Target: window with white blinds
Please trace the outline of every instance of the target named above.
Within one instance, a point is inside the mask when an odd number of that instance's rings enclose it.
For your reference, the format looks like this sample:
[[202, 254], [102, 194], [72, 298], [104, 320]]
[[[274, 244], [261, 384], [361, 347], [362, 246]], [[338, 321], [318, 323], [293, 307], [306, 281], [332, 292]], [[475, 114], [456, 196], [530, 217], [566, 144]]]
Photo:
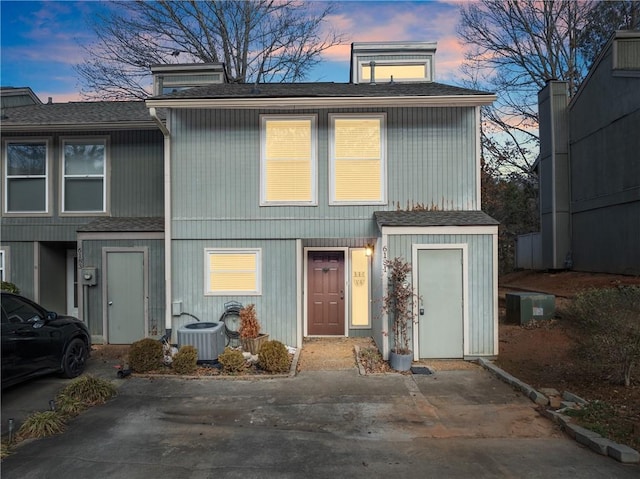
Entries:
[[294, 204], [313, 205], [317, 204], [316, 183], [316, 116], [262, 116], [261, 121], [261, 205], [289, 205]]
[[374, 115], [330, 115], [332, 137], [330, 145], [331, 185], [331, 204], [384, 204], [386, 200], [385, 174], [386, 170], [385, 151], [385, 117], [382, 113]]
[[227, 295], [231, 294], [246, 295], [261, 295], [261, 264], [260, 257], [262, 252], [258, 249], [205, 249], [205, 295]]

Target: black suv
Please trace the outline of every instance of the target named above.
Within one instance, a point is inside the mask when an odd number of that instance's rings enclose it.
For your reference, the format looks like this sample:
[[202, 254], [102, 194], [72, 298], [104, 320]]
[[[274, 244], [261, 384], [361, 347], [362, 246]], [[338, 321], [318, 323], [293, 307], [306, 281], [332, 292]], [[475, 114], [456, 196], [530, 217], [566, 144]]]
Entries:
[[32, 301], [19, 295], [1, 291], [1, 347], [2, 361], [1, 365], [2, 389], [39, 375], [58, 372], [68, 379], [82, 374], [91, 349], [91, 336], [84, 323], [75, 318], [48, 311]]

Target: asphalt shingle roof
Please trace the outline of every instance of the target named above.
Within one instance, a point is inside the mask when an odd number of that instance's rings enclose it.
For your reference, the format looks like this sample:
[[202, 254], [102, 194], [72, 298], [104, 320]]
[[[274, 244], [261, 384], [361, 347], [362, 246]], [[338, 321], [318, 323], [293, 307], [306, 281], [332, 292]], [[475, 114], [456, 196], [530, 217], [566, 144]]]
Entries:
[[348, 83], [317, 82], [313, 83], [283, 83], [245, 84], [234, 83], [224, 84], [215, 84], [197, 87], [157, 97], [154, 99], [204, 99], [227, 98], [285, 98], [308, 97], [357, 97], [372, 98], [376, 97], [429, 96], [489, 95], [493, 95], [491, 93], [432, 82], [419, 82], [411, 83], [403, 82], [371, 84], [367, 83], [354, 84]]
[[129, 218], [123, 217], [103, 217], [95, 220], [78, 228], [77, 232], [164, 232], [164, 218], [160, 217], [133, 217]]
[[98, 102], [78, 102], [29, 105], [4, 109], [1, 121], [3, 126], [20, 125], [39, 125], [46, 126], [100, 124], [143, 123], [153, 124], [153, 120], [150, 116], [148, 109], [143, 101], [124, 101], [118, 102], [106, 101]]
[[478, 226], [497, 225], [500, 223], [482, 211], [378, 211], [373, 214], [379, 227], [388, 226]]

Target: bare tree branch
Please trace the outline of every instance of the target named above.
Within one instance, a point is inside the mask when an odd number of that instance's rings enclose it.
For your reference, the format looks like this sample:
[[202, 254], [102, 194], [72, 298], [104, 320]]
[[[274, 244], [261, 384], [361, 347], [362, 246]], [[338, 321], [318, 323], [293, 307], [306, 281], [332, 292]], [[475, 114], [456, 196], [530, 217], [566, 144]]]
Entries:
[[313, 66], [321, 62], [321, 53], [333, 46], [344, 42], [344, 38], [326, 25], [328, 17], [334, 12], [333, 4], [301, 2], [296, 0], [208, 1], [189, 0], [185, 1], [159, 0], [151, 2], [136, 0], [112, 3], [117, 7], [97, 17], [92, 26], [99, 40], [85, 47], [88, 59], [75, 67], [81, 78], [82, 95], [89, 99], [119, 100], [145, 97], [149, 95], [150, 75], [149, 67], [154, 64], [201, 62], [224, 62], [228, 79], [234, 82], [293, 82], [303, 80]]
[[577, 48], [577, 36], [586, 23], [586, 16], [594, 4], [591, 0], [572, 1], [536, 0], [482, 0], [461, 6], [461, 20], [458, 31], [467, 48], [463, 70], [467, 77], [467, 83], [474, 87], [497, 92], [498, 98], [496, 104], [484, 110], [485, 132], [482, 145], [488, 147], [485, 153], [485, 161], [496, 163], [496, 171], [501, 171], [506, 175], [516, 172], [525, 177], [532, 175], [530, 169], [538, 150], [538, 130], [537, 94], [549, 79], [567, 80], [571, 94], [575, 93], [587, 71], [587, 63]]

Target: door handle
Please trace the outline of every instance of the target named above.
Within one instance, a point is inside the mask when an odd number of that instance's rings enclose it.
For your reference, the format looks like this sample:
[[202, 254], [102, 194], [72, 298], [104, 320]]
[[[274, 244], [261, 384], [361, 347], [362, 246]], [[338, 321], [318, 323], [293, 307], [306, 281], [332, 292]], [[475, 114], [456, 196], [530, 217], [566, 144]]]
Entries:
[[341, 290], [340, 293], [340, 299], [344, 299], [344, 290]]
[[114, 303], [111, 301], [109, 301], [108, 304], [110, 306]]

